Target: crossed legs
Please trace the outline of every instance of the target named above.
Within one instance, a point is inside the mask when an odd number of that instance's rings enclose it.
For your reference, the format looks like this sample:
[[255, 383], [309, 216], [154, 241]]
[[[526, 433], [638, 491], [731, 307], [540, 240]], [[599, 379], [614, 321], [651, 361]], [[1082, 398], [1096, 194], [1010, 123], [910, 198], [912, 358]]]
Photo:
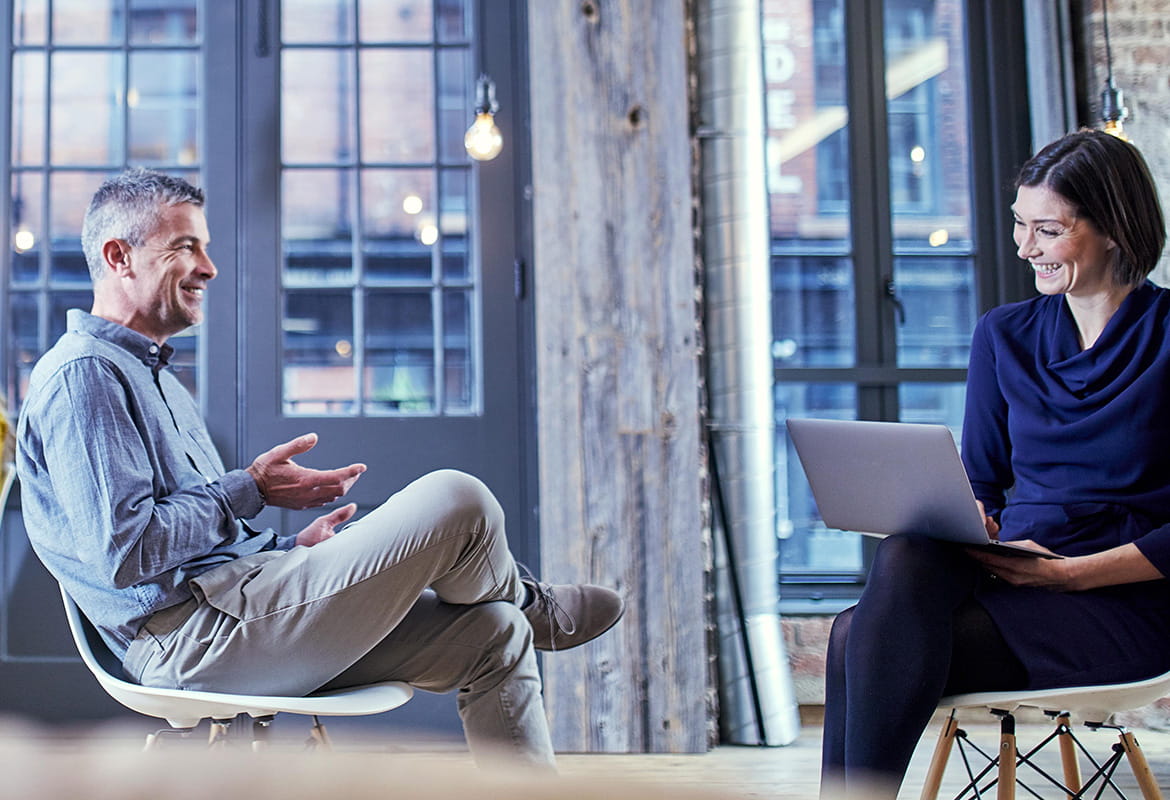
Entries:
[[460, 690], [458, 703], [468, 742], [478, 757], [491, 750], [540, 767], [553, 764], [529, 622], [519, 608], [526, 594], [505, 538], [503, 512], [487, 488], [474, 477], [446, 469], [423, 476], [334, 537], [315, 546], [244, 559], [202, 574], [192, 582], [201, 601], [194, 615], [176, 630], [151, 642], [138, 639], [132, 647], [147, 646], [152, 649], [137, 677], [145, 684], [264, 694], [305, 694], [319, 688], [382, 680], [401, 680], [431, 691]]

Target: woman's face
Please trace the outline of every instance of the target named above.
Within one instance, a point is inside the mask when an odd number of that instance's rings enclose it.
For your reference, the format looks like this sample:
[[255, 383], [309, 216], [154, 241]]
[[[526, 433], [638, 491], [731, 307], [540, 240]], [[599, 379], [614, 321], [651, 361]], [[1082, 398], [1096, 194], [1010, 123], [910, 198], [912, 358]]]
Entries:
[[1076, 296], [1088, 296], [1116, 289], [1113, 267], [1115, 243], [1103, 234], [1088, 220], [1077, 217], [1072, 206], [1060, 195], [1042, 186], [1019, 186], [1016, 201], [1012, 207], [1014, 218], [1014, 237], [1020, 258], [1029, 262], [1033, 269], [1037, 291], [1043, 294], [1066, 294]]

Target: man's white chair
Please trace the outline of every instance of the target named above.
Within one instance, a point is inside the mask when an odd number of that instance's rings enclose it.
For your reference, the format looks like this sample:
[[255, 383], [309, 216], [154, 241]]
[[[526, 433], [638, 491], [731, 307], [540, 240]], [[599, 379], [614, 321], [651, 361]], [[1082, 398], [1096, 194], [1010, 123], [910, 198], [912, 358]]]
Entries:
[[[959, 741], [968, 782], [956, 798], [968, 795], [978, 797], [995, 785], [998, 800], [1012, 800], [1017, 783], [1027, 789], [1017, 772], [1018, 767], [1027, 766], [1032, 774], [1065, 794], [1068, 798], [1099, 797], [1106, 787], [1112, 788], [1118, 797], [1126, 797], [1111, 777], [1121, 760], [1127, 758], [1136, 782], [1145, 800], [1162, 800], [1162, 794], [1133, 733], [1123, 727], [1107, 724], [1114, 713], [1141, 707], [1170, 694], [1170, 672], [1147, 680], [1123, 684], [1028, 691], [983, 692], [943, 697], [938, 707], [952, 710], [944, 724], [931, 761], [921, 795], [922, 800], [935, 800], [954, 742]], [[966, 733], [958, 726], [954, 710], [961, 708], [985, 708], [1000, 719], [999, 751], [993, 754], [985, 753], [967, 739]], [[1022, 707], [1039, 709], [1055, 721], [1055, 730], [1030, 750], [1021, 754], [1016, 745], [1014, 712]], [[1117, 731], [1119, 739], [1110, 756], [1099, 763], [1075, 736], [1070, 726], [1070, 718], [1074, 713], [1091, 730], [1109, 728]], [[1060, 751], [1063, 783], [1036, 764], [1034, 756], [1055, 739]], [[964, 743], [984, 757], [985, 764], [978, 770], [972, 768]], [[1082, 779], [1078, 752], [1091, 763], [1096, 771], [1086, 780]]]
[[358, 716], [382, 713], [404, 704], [412, 697], [413, 689], [407, 684], [399, 682], [384, 682], [303, 697], [260, 696], [146, 687], [121, 678], [121, 665], [63, 587], [61, 593], [71, 633], [83, 661], [109, 695], [124, 706], [144, 715], [167, 720], [171, 728], [147, 736], [146, 748], [150, 749], [164, 733], [188, 733], [204, 719], [211, 719], [210, 745], [223, 744], [231, 723], [238, 715], [246, 714], [254, 719], [253, 746], [259, 748], [266, 742], [268, 727], [276, 714], [282, 712], [311, 716], [314, 722], [310, 742], [328, 748], [331, 744], [319, 716]]

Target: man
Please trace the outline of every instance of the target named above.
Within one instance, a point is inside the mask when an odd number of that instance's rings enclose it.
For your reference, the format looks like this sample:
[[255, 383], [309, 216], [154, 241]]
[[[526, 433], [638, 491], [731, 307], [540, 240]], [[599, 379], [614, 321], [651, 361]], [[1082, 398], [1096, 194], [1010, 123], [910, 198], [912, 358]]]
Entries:
[[94, 283], [93, 313], [70, 310], [66, 332], [34, 369], [18, 429], [18, 459], [26, 527], [37, 554], [98, 628], [131, 679], [150, 685], [235, 692], [294, 695], [383, 680], [400, 680], [437, 693], [459, 688], [458, 706], [470, 748], [479, 757], [492, 750], [544, 768], [554, 765], [533, 648], [555, 650], [578, 646], [608, 630], [624, 612], [621, 598], [610, 589], [588, 585], [551, 586], [521, 577], [506, 544], [502, 509], [486, 487], [474, 477], [448, 470], [425, 475], [346, 528], [357, 507], [350, 503], [323, 515], [293, 536], [254, 530], [243, 523], [268, 505], [298, 509], [322, 506], [343, 497], [366, 469], [360, 462], [328, 471], [304, 468], [293, 460], [315, 446], [313, 433], [269, 449], [244, 469], [225, 471], [190, 396], [167, 369], [168, 338], [202, 320], [203, 294], [217, 271], [207, 252], [209, 240], [201, 190], [161, 173], [131, 170], [105, 182], [95, 195], [83, 222], [82, 244]]

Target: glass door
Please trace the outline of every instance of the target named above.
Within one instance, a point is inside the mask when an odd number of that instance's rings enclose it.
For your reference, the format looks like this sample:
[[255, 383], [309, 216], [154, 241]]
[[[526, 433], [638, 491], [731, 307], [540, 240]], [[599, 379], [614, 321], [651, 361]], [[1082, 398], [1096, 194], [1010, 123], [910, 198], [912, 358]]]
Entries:
[[819, 517], [806, 480], [785, 433], [784, 419], [803, 416], [940, 422], [957, 432], [961, 423], [967, 349], [977, 312], [967, 45], [965, 0], [886, 0], [878, 4], [848, 0], [764, 1], [764, 35], [769, 144], [778, 511], [782, 577], [784, 581], [854, 584], [864, 575], [867, 548], [859, 534], [827, 529]]

